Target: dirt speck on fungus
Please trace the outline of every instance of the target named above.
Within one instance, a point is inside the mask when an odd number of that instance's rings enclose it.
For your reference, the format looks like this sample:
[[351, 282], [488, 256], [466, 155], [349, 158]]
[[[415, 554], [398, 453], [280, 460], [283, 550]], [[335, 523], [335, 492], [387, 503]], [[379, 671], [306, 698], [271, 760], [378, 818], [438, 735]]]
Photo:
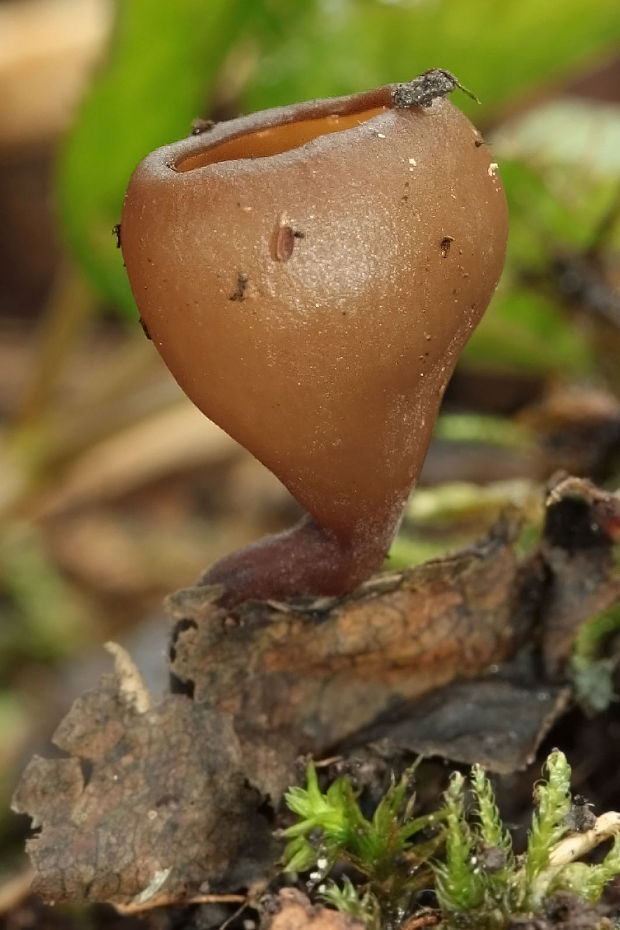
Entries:
[[454, 237], [450, 236], [446, 236], [441, 240], [440, 247], [442, 256], [444, 259], [448, 255], [450, 250], [451, 244], [454, 240]]
[[477, 101], [476, 96], [461, 84], [451, 72], [443, 69], [430, 69], [407, 83], [398, 84], [392, 93], [393, 105], [398, 108], [409, 108], [416, 105], [425, 108], [430, 107], [435, 99], [446, 96], [457, 88], [464, 92], [473, 99]]
[[246, 299], [249, 295], [248, 293], [249, 277], [246, 273], [238, 272], [237, 275], [236, 288], [229, 298], [232, 301], [241, 301]]
[[445, 96], [451, 93], [459, 84], [458, 80], [448, 71], [441, 69], [433, 69], [423, 73], [409, 82], [398, 85], [392, 95], [394, 105], [399, 108], [406, 108], [414, 106], [429, 107], [436, 98]]

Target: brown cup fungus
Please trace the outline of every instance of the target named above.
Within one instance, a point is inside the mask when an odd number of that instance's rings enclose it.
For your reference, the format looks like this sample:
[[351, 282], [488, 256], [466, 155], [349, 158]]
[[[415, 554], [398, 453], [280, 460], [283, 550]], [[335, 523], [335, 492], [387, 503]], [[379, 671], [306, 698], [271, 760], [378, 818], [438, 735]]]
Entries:
[[[144, 325], [180, 386], [201, 410], [274, 472], [309, 514], [294, 529], [236, 552], [209, 569], [202, 581], [225, 585], [229, 604], [252, 598], [346, 593], [381, 565], [396, 531], [408, 495], [422, 467], [442, 397], [460, 352], [491, 298], [502, 269], [507, 231], [506, 201], [497, 169], [473, 125], [443, 96], [457, 84], [448, 73], [437, 70], [404, 85], [388, 85], [365, 93], [272, 109], [223, 123], [151, 153], [137, 168], [127, 189], [122, 216], [122, 248], [132, 288]], [[447, 88], [433, 84], [433, 75], [453, 81]]]

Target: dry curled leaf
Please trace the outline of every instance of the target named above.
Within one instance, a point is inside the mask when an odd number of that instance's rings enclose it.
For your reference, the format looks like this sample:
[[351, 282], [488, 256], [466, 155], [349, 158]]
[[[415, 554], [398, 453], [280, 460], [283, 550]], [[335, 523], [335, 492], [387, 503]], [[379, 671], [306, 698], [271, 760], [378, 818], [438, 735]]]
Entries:
[[256, 814], [259, 798], [248, 786], [241, 768], [241, 755], [230, 717], [191, 701], [181, 695], [168, 695], [159, 705], [139, 714], [134, 702], [126, 700], [116, 675], [103, 677], [100, 687], [78, 699], [56, 733], [53, 742], [71, 756], [58, 759], [33, 758], [25, 771], [13, 801], [14, 810], [29, 813], [40, 832], [28, 842], [28, 850], [36, 870], [34, 890], [47, 900], [83, 900], [141, 903], [161, 895], [168, 901], [183, 900], [207, 886], [217, 889], [219, 881], [232, 879], [231, 868], [241, 885], [254, 878], [260, 855], [252, 866], [251, 857], [262, 842], [266, 854], [270, 848], [270, 832], [265, 821]]

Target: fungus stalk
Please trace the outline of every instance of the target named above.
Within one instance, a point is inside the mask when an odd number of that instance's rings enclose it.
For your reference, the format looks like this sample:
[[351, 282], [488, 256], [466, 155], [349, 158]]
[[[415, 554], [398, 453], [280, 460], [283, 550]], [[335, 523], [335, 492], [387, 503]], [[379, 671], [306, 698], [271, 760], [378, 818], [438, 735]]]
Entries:
[[443, 394], [462, 348], [490, 301], [503, 265], [507, 228], [506, 202], [497, 169], [474, 126], [444, 96], [459, 85], [448, 72], [436, 70], [405, 85], [387, 85], [368, 92], [273, 109], [216, 125], [148, 155], [134, 172], [127, 191], [121, 220], [123, 255], [142, 321], [173, 375], [196, 405], [277, 475], [308, 513], [296, 527], [234, 553], [208, 570], [202, 581], [225, 585], [228, 605], [247, 599], [346, 593], [379, 568], [396, 532], [406, 499], [421, 469]]

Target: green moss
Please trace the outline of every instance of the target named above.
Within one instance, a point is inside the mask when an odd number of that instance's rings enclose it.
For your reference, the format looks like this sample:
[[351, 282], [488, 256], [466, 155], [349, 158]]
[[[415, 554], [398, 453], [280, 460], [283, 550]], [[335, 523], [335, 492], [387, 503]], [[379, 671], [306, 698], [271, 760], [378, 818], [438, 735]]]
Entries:
[[[554, 749], [545, 761], [542, 778], [534, 787], [532, 822], [525, 854], [515, 856], [511, 836], [502, 820], [489, 779], [480, 766], [473, 766], [468, 782], [461, 773], [453, 772], [441, 806], [429, 815], [413, 817], [414, 796], [410, 790], [413, 768], [392, 784], [369, 820], [361, 811], [351, 780], [342, 776], [323, 793], [313, 764], [308, 767], [306, 788], [294, 787], [287, 794], [287, 805], [300, 819], [284, 832], [289, 841], [282, 859], [285, 871], [316, 869], [309, 877], [326, 901], [345, 913], [362, 919], [370, 929], [397, 927], [415, 913], [415, 891], [421, 887], [435, 887], [441, 925], [448, 930], [499, 930], [510, 925], [517, 915], [533, 919], [544, 914], [548, 897], [558, 891], [568, 891], [590, 903], [597, 902], [606, 884], [620, 874], [620, 815], [612, 811], [577, 828], [570, 789], [571, 769], [563, 752]], [[348, 877], [339, 883], [325, 879], [336, 863], [353, 866], [364, 878], [356, 887]], [[591, 866], [579, 860], [594, 847], [611, 838], [613, 843], [603, 862]]]

